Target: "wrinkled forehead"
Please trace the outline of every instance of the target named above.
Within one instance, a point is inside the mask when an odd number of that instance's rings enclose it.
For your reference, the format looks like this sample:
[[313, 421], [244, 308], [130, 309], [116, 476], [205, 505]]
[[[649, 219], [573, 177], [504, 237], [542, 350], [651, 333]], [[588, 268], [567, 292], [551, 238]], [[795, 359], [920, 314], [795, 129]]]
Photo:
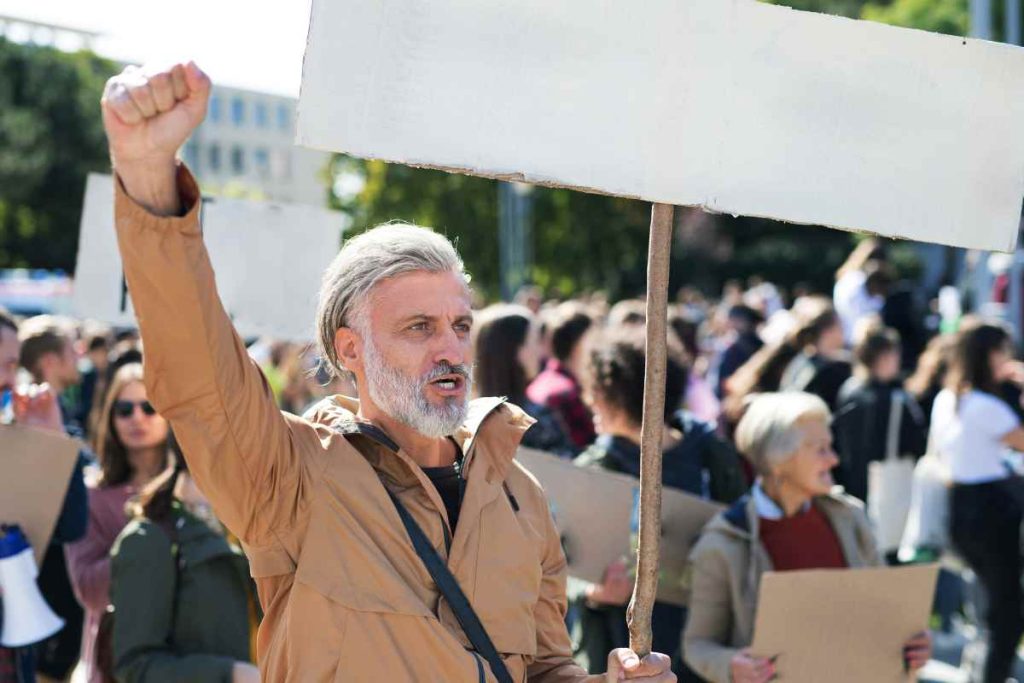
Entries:
[[468, 284], [463, 276], [454, 272], [443, 272], [415, 271], [378, 281], [367, 295], [371, 320], [380, 322], [418, 315], [434, 318], [452, 319], [461, 317], [472, 316], [472, 294]]

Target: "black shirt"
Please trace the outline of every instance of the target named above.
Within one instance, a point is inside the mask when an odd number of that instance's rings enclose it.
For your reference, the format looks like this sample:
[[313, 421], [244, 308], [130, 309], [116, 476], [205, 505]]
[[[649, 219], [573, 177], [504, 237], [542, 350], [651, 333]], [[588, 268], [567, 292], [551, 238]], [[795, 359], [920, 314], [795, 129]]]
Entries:
[[422, 470], [431, 481], [438, 492], [445, 506], [449, 522], [450, 530], [454, 534], [461, 506], [462, 482], [460, 475], [461, 465], [461, 456], [454, 465], [440, 467], [423, 467]]

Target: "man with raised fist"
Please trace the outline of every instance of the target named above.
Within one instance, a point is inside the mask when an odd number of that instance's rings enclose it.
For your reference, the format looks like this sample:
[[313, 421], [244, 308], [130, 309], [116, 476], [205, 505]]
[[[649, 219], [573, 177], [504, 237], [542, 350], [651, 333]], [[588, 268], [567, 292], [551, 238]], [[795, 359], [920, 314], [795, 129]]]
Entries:
[[301, 418], [279, 412], [260, 370], [251, 362], [220, 303], [199, 223], [199, 191], [189, 172], [175, 155], [205, 115], [211, 82], [193, 63], [160, 70], [129, 69], [109, 81], [101, 104], [116, 176], [116, 224], [124, 268], [146, 348], [146, 382], [151, 402], [171, 421], [194, 476], [222, 520], [245, 544], [265, 614], [258, 640], [263, 678], [272, 681], [534, 681], [675, 680], [664, 654], [641, 658], [627, 649], [610, 652], [607, 675], [590, 677], [573, 662], [564, 620], [566, 563], [544, 494], [534, 479], [513, 460], [520, 437], [532, 420], [499, 398], [470, 401], [472, 320], [470, 292], [460, 258], [446, 238], [416, 226], [387, 225], [349, 240], [324, 276], [316, 322], [319, 351], [330, 372], [349, 373], [357, 380], [358, 400], [332, 396]]

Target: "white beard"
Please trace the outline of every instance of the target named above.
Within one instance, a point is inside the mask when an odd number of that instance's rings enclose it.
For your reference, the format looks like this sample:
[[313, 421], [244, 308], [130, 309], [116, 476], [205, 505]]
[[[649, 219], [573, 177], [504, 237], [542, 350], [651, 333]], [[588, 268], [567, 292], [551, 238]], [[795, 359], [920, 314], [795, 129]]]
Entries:
[[[465, 421], [468, 411], [468, 400], [472, 387], [472, 374], [470, 369], [463, 365], [450, 365], [446, 363], [437, 366], [421, 378], [410, 378], [384, 361], [370, 336], [364, 334], [364, 366], [369, 396], [374, 403], [387, 414], [427, 437], [438, 438], [452, 436]], [[462, 399], [453, 397], [447, 398], [441, 406], [431, 405], [425, 394], [427, 385], [434, 379], [449, 373], [461, 373], [466, 383]]]

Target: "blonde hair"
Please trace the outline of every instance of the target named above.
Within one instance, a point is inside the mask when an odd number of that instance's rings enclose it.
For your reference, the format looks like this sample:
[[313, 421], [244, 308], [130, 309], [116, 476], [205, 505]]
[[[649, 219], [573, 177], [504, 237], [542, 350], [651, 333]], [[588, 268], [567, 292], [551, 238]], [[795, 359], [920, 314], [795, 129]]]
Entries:
[[807, 419], [820, 419], [827, 424], [831, 421], [831, 414], [825, 402], [817, 396], [802, 392], [761, 393], [751, 402], [737, 428], [735, 437], [738, 450], [747, 458], [758, 474], [767, 474], [772, 466], [784, 462], [798, 450], [804, 437], [800, 422]]

